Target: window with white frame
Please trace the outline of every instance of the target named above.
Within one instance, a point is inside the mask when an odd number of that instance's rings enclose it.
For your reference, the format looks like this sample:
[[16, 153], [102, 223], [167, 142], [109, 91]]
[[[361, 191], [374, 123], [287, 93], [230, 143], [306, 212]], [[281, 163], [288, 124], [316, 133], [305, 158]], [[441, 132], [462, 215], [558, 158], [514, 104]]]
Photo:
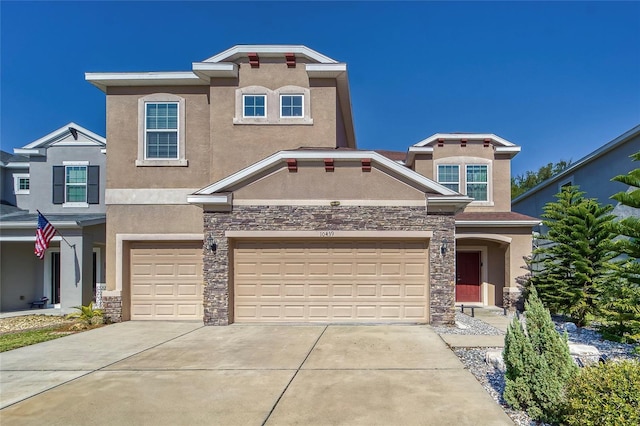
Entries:
[[243, 117], [266, 117], [266, 95], [243, 95]]
[[178, 103], [171, 102], [155, 103], [148, 102], [145, 106], [145, 128], [146, 140], [145, 159], [178, 159]]
[[82, 166], [74, 165], [72, 166], [65, 166], [65, 203], [87, 203], [87, 166]]
[[466, 195], [472, 198], [476, 201], [488, 201], [488, 165], [466, 165]]
[[304, 96], [299, 94], [288, 94], [280, 96], [281, 112], [281, 117], [303, 117], [304, 113], [303, 106]]
[[14, 182], [14, 194], [18, 195], [23, 194], [29, 194], [30, 190], [30, 178], [29, 174], [13, 174]]
[[459, 192], [460, 190], [460, 186], [459, 165], [445, 164], [441, 165], [438, 165], [438, 174], [437, 181], [444, 186], [454, 191]]
[[139, 121], [138, 136], [138, 157], [136, 161], [136, 166], [188, 166], [185, 156], [185, 100], [177, 95], [161, 93], [144, 96], [138, 100], [138, 117]]

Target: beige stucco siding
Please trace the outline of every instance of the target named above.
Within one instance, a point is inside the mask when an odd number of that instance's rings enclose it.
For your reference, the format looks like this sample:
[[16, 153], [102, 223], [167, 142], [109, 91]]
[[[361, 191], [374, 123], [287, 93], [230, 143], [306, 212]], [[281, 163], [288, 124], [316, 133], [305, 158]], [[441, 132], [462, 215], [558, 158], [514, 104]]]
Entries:
[[[211, 154], [209, 144], [209, 104], [208, 93], [209, 89], [206, 85], [194, 87], [111, 87], [107, 93], [107, 138], [109, 142], [107, 150], [107, 188], [165, 188], [202, 187], [212, 182], [209, 173]], [[188, 167], [141, 167], [134, 165], [138, 156], [139, 132], [138, 113], [139, 99], [148, 94], [167, 93], [176, 95], [185, 99], [185, 129], [180, 129], [185, 131], [185, 156], [188, 161]]]
[[374, 168], [369, 172], [363, 172], [360, 163], [350, 163], [336, 162], [334, 172], [325, 171], [324, 164], [319, 162], [308, 163], [300, 161], [297, 172], [289, 172], [286, 167], [278, 169], [267, 176], [239, 189], [234, 192], [234, 199], [276, 199], [280, 200], [293, 199], [338, 200], [356, 199], [363, 200], [425, 200], [424, 193]]

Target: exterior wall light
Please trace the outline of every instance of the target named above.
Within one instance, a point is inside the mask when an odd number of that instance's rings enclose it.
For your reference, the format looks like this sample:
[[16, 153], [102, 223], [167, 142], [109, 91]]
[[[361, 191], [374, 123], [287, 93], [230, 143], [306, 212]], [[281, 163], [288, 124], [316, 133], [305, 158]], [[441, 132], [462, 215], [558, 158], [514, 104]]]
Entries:
[[448, 241], [444, 238], [443, 237], [440, 249], [442, 257], [443, 256], [444, 256], [448, 250]]
[[211, 235], [210, 234], [207, 236], [206, 243], [206, 247], [210, 252], [215, 253], [217, 249], [217, 245], [215, 242], [215, 241]]

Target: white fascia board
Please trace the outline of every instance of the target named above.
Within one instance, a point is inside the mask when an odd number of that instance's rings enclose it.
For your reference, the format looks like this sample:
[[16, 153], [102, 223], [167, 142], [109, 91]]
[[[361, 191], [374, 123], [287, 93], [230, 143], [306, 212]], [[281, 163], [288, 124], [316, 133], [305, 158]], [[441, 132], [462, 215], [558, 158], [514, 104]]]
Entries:
[[194, 195], [207, 195], [226, 190], [229, 187], [237, 184], [257, 174], [263, 170], [285, 159], [295, 159], [301, 161], [309, 161], [320, 160], [326, 158], [332, 158], [337, 161], [344, 160], [357, 160], [367, 158], [377, 163], [381, 168], [390, 170], [417, 183], [423, 187], [439, 193], [445, 196], [451, 196], [458, 200], [465, 200], [469, 197], [462, 196], [456, 192], [427, 178], [408, 168], [373, 151], [349, 151], [328, 150], [324, 151], [281, 151], [231, 175], [215, 183], [196, 192]]
[[10, 162], [2, 165], [2, 166], [8, 169], [24, 169], [28, 170], [30, 167], [30, 163], [26, 162]]
[[538, 220], [528, 220], [506, 221], [490, 221], [492, 220], [484, 221], [472, 221], [456, 220], [455, 222], [456, 226], [461, 227], [532, 227], [540, 225], [542, 222]]
[[303, 45], [236, 45], [201, 62], [219, 62], [232, 61], [249, 53], [256, 53], [260, 56], [267, 57], [273, 57], [280, 56], [286, 53], [293, 53], [299, 56], [303, 56], [321, 63], [336, 63], [337, 61], [322, 54]]
[[415, 147], [421, 147], [437, 142], [438, 139], [451, 140], [458, 140], [462, 139], [473, 140], [479, 140], [490, 139], [499, 144], [506, 147], [515, 147], [516, 145], [494, 134], [484, 133], [437, 133], [413, 145]]
[[106, 154], [107, 150], [106, 152], [106, 148], [104, 148], [99, 151], [103, 154]]
[[234, 78], [238, 76], [238, 65], [234, 63], [216, 63], [198, 62], [194, 62], [192, 65], [193, 72], [201, 78], [229, 77]]
[[[31, 149], [44, 147], [58, 140], [68, 136], [71, 133], [69, 128], [74, 128], [80, 133], [86, 136], [101, 145], [105, 145], [107, 140], [103, 137], [73, 122], [71, 122], [63, 126], [36, 140], [22, 147], [24, 149]], [[85, 141], [80, 143], [86, 145]]]
[[305, 64], [306, 72], [310, 78], [335, 78], [347, 71], [347, 65], [344, 63], [335, 63], [327, 64], [323, 63], [317, 64], [311, 63], [313, 64]]
[[13, 149], [14, 153], [19, 155], [34, 156], [46, 156], [46, 149], [42, 148], [33, 149], [15, 148]]
[[[0, 229], [12, 229], [33, 228], [35, 235], [36, 224], [37, 226], [37, 220], [34, 219], [33, 221], [15, 222], [0, 222]], [[75, 221], [49, 221], [56, 229], [67, 228], [77, 228], [82, 227]], [[104, 222], [104, 220], [101, 221]]]
[[209, 195], [197, 194], [187, 195], [187, 202], [191, 204], [204, 205], [213, 205], [232, 206], [232, 193], [222, 194]]
[[418, 154], [424, 153], [425, 154], [432, 154], [434, 150], [433, 147], [427, 146], [421, 146], [419, 147], [414, 145], [414, 146], [409, 147], [407, 155], [406, 164], [408, 167], [412, 166], [415, 159], [415, 155]]
[[116, 86], [157, 86], [180, 85], [206, 85], [207, 83], [191, 71], [184, 72], [149, 72], [127, 73], [85, 73], [85, 80], [96, 86], [104, 92], [107, 87]]
[[[3, 242], [35, 242], [36, 237], [35, 236], [35, 232], [34, 235], [30, 236], [14, 236], [0, 235], [0, 241]], [[62, 241], [62, 237], [56, 235], [56, 236], [52, 237], [51, 241], [57, 242]]]
[[509, 147], [504, 147], [498, 146], [500, 147], [495, 147], [495, 152], [497, 153], [504, 154], [502, 153], [510, 154], [511, 159], [521, 151], [521, 147], [517, 146]]

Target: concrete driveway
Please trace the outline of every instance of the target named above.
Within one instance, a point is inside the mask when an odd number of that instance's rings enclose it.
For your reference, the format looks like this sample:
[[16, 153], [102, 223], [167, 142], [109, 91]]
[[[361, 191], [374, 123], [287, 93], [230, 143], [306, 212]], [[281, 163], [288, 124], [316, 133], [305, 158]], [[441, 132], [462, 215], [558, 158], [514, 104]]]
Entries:
[[167, 322], [125, 322], [0, 354], [0, 423], [14, 425], [42, 423], [52, 425], [92, 424], [119, 425], [266, 425], [514, 425], [510, 420], [429, 326], [320, 326], [234, 325], [226, 327], [203, 327], [201, 323]]

